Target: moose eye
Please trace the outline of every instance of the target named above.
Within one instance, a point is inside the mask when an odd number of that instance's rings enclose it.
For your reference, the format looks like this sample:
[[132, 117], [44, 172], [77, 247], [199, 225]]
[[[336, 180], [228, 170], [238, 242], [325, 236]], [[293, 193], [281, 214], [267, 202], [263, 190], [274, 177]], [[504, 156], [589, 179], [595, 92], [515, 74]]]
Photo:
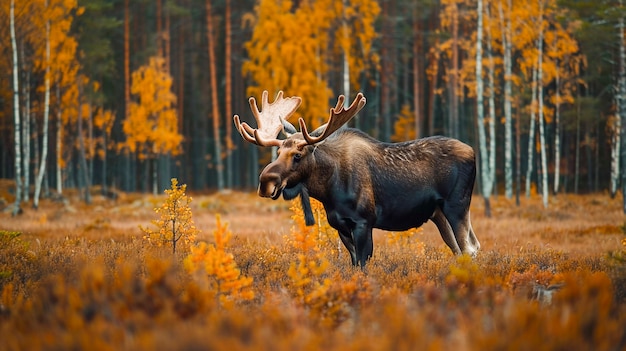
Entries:
[[296, 163], [300, 161], [302, 157], [302, 155], [298, 153], [297, 153], [295, 154], [294, 154], [293, 158], [293, 162]]

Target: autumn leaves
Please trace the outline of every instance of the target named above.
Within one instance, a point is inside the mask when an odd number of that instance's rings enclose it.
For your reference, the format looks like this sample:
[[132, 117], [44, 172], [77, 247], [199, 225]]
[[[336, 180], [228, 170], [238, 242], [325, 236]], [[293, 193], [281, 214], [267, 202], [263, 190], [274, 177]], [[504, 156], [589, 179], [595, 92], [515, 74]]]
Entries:
[[165, 60], [159, 56], [150, 58], [149, 63], [141, 67], [132, 74], [132, 80], [131, 93], [138, 98], [130, 103], [129, 114], [123, 124], [123, 130], [127, 137], [125, 145], [131, 152], [136, 153], [140, 159], [155, 157], [159, 155], [176, 155], [180, 150], [180, 145], [182, 137], [177, 128], [178, 119], [175, 107], [176, 97], [171, 91], [172, 79], [165, 69]]

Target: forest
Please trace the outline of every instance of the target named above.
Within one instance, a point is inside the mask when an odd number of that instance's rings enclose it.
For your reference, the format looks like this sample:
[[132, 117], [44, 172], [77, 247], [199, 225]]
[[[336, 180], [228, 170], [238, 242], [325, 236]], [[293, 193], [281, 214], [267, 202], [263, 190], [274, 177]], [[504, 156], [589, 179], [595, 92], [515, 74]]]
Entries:
[[10, 0], [0, 6], [0, 75], [0, 178], [15, 180], [15, 197], [38, 204], [39, 198], [76, 187], [89, 203], [89, 187], [97, 186], [105, 193], [117, 190], [162, 193], [173, 176], [188, 184], [191, 190], [254, 189], [260, 168], [271, 158], [272, 152], [245, 143], [233, 128], [232, 115], [251, 121], [247, 98], [268, 90], [273, 98], [280, 89], [288, 96], [301, 96], [304, 102], [297, 114], [314, 126], [322, 125], [340, 93], [350, 98], [363, 91], [369, 103], [351, 125], [383, 141], [399, 141], [438, 134], [454, 137], [473, 145], [479, 158], [478, 192], [486, 197], [503, 193], [508, 198], [540, 193], [546, 205], [550, 194], [608, 192], [613, 196], [624, 183], [620, 149], [626, 94], [624, 11], [621, 1], [424, 0], [420, 1], [389, 0], [301, 1], [273, 0], [209, 1], [187, 0]]
[[[626, 350], [626, 199], [626, 148], [626, 10], [621, 0], [2, 0], [0, 7], [0, 350]], [[433, 222], [401, 232], [373, 230], [373, 255], [360, 267], [355, 267], [336, 230], [329, 223], [324, 206], [299, 187], [300, 199], [273, 201], [256, 195], [260, 169], [281, 151], [247, 142], [235, 127], [234, 115], [259, 130], [248, 98], [261, 101], [265, 90], [271, 102], [279, 96], [303, 98], [290, 123], [317, 129], [339, 108], [365, 96], [367, 103], [348, 124], [383, 142], [399, 142], [434, 135], [450, 136], [471, 145], [476, 155], [477, 176], [472, 195], [464, 188], [479, 249], [476, 255], [456, 254]], [[397, 212], [416, 210], [394, 197]]]

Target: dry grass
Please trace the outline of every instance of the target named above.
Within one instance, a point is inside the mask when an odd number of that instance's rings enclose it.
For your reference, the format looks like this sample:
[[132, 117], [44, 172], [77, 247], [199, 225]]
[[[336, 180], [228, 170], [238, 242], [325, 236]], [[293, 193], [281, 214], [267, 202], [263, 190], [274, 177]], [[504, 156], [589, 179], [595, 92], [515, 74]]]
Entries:
[[166, 198], [124, 193], [115, 201], [95, 196], [93, 205], [84, 206], [71, 193], [65, 203], [44, 201], [38, 211], [27, 208], [18, 218], [0, 213], [0, 350], [48, 349], [133, 350], [212, 349], [249, 350], [320, 349], [334, 350], [497, 349], [578, 349], [623, 350], [626, 344], [626, 248], [621, 200], [601, 194], [582, 196], [560, 195], [551, 199], [550, 208], [544, 211], [539, 198], [523, 199], [521, 208], [503, 197], [492, 198], [493, 218], [484, 218], [481, 198], [473, 201], [472, 222], [483, 249], [476, 259], [452, 256], [432, 223], [420, 230], [399, 235], [375, 231], [375, 253], [366, 275], [350, 266], [347, 254], [327, 227], [303, 227], [301, 216], [290, 210], [291, 202], [263, 200], [252, 194], [235, 192], [193, 196], [192, 209], [200, 241], [215, 242], [216, 218], [218, 213], [233, 234], [223, 251], [224, 257], [233, 257], [242, 277], [252, 278], [252, 300], [225, 296], [223, 276], [192, 274], [183, 268], [184, 252], [172, 258], [171, 249], [148, 246], [139, 227], [156, 218], [154, 211]]

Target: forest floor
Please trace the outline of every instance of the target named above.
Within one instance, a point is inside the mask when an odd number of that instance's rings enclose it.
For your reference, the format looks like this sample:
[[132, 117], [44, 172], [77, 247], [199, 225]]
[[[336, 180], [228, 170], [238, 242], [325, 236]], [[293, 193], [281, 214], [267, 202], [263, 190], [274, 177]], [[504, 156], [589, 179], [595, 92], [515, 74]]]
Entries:
[[[497, 196], [491, 198], [492, 218], [485, 217], [483, 199], [477, 196], [473, 200], [471, 210], [472, 225], [481, 244], [481, 251], [497, 250], [502, 253], [510, 253], [528, 247], [556, 250], [577, 255], [597, 255], [620, 249], [626, 223], [620, 198], [611, 199], [607, 194], [579, 195], [564, 194], [550, 197], [548, 209], [543, 207], [540, 196], [521, 198], [521, 206], [515, 206], [515, 200]], [[91, 205], [85, 205], [71, 189], [62, 201], [42, 200], [39, 210], [31, 209], [28, 204], [22, 206], [24, 213], [14, 217], [6, 212], [0, 215], [0, 229], [23, 232], [28, 239], [49, 237], [56, 235], [70, 236], [74, 235], [102, 239], [144, 235], [138, 226], [149, 226], [151, 220], [156, 219], [154, 209], [165, 201], [165, 195], [154, 196], [150, 195], [118, 193], [118, 199], [112, 200], [94, 193]], [[294, 204], [283, 200], [274, 201], [262, 198], [253, 193], [227, 191], [210, 195], [190, 194], [194, 222], [201, 231], [197, 238], [205, 241], [216, 227], [215, 217], [218, 213], [235, 235], [252, 240], [281, 241], [294, 225], [290, 208]], [[432, 222], [426, 222], [419, 238], [427, 245], [444, 248], [444, 244], [437, 229]], [[384, 240], [385, 231], [375, 230], [374, 243]]]
[[365, 274], [350, 267], [348, 255], [334, 233], [321, 238], [321, 224], [312, 228], [315, 238], [306, 239], [306, 229], [292, 207], [300, 203], [259, 198], [256, 194], [232, 191], [213, 194], [192, 194], [191, 208], [199, 242], [215, 243], [228, 231], [216, 222], [217, 215], [233, 234], [223, 251], [230, 254], [242, 275], [253, 280], [242, 288], [253, 292], [252, 300], [225, 289], [219, 273], [201, 284], [188, 272], [185, 257], [189, 252], [172, 257], [170, 251], [148, 245], [139, 226], [150, 227], [157, 216], [154, 209], [166, 201], [166, 195], [120, 194], [113, 200], [94, 192], [91, 205], [84, 204], [72, 190], [59, 200], [43, 199], [37, 211], [25, 203], [19, 216], [0, 211], [0, 334], [12, 336], [0, 340], [0, 349], [53, 349], [57, 348], [130, 349], [320, 349], [488, 349], [515, 348], [623, 349], [626, 345], [626, 233], [621, 198], [612, 199], [606, 194], [552, 196], [546, 210], [538, 196], [522, 197], [520, 206], [500, 195], [491, 198], [492, 218], [485, 217], [482, 197], [474, 197], [471, 210], [473, 228], [482, 246], [478, 258], [453, 257], [432, 222], [402, 237], [376, 229], [374, 236], [374, 255]]

